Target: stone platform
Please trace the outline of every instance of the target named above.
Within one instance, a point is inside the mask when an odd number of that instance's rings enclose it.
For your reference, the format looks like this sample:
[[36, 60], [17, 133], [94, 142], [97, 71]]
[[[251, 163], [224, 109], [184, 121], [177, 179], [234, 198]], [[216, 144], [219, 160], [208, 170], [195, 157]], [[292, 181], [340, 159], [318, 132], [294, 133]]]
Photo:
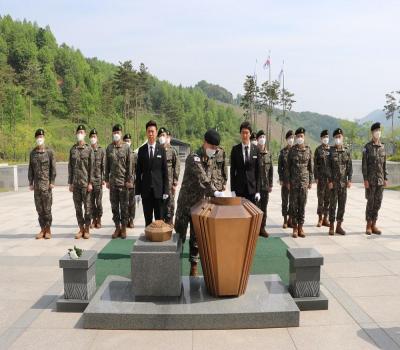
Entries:
[[208, 294], [203, 277], [183, 277], [183, 294], [179, 297], [136, 297], [132, 295], [131, 280], [120, 276], [108, 276], [94, 296], [83, 314], [83, 327], [93, 329], [140, 329], [169, 330], [198, 329], [239, 329], [281, 327], [299, 327], [299, 318], [300, 312], [298, 308], [278, 275], [250, 275], [246, 293], [238, 298], [214, 298]]

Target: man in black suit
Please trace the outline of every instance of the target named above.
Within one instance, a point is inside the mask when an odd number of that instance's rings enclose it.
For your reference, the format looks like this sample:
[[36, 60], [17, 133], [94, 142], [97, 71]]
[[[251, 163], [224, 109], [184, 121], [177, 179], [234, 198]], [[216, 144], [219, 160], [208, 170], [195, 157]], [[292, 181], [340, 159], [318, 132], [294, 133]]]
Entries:
[[258, 149], [256, 145], [250, 143], [250, 138], [252, 130], [249, 122], [245, 121], [240, 125], [240, 131], [242, 142], [232, 147], [230, 162], [231, 166], [230, 170], [231, 184], [231, 191], [238, 196], [246, 198], [254, 203], [260, 201], [260, 191]]
[[136, 174], [136, 199], [139, 200], [142, 198], [146, 226], [152, 223], [153, 217], [153, 211], [155, 220], [163, 219], [163, 201], [167, 199], [169, 191], [167, 161], [165, 149], [160, 144], [156, 142], [157, 132], [157, 125], [155, 121], [149, 121], [146, 125], [146, 131], [148, 142], [139, 148], [137, 161]]

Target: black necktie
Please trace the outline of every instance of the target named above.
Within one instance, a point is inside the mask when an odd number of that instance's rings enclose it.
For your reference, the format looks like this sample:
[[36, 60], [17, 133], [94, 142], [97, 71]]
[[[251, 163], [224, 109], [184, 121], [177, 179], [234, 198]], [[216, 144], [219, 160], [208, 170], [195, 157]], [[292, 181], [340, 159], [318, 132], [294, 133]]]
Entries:
[[245, 146], [245, 163], [248, 163], [249, 161], [249, 159], [248, 146]]
[[150, 146], [150, 159], [152, 160], [154, 156], [153, 151], [153, 146]]

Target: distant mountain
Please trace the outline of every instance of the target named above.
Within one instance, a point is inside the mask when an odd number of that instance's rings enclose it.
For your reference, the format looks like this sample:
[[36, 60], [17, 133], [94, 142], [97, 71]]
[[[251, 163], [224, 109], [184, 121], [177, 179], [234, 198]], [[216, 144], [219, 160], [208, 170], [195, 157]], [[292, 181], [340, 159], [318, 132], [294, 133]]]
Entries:
[[214, 99], [221, 102], [231, 104], [233, 103], [233, 96], [231, 92], [230, 92], [225, 88], [221, 86], [214, 84], [208, 83], [207, 81], [203, 80], [195, 84], [194, 88], [197, 88], [201, 90], [206, 94], [208, 98]]
[[[378, 109], [373, 111], [364, 117], [356, 120], [357, 123], [361, 125], [365, 123], [378, 122], [382, 124], [386, 127], [391, 127], [391, 119], [386, 119], [386, 116], [384, 111]], [[394, 118], [394, 124], [395, 128], [400, 127], [400, 114], [398, 113], [396, 114]]]

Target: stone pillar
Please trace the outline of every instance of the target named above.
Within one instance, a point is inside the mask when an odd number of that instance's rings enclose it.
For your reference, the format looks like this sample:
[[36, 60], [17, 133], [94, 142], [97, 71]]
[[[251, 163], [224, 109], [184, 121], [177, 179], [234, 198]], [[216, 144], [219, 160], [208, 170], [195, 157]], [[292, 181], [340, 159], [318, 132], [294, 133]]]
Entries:
[[75, 260], [70, 258], [68, 254], [62, 257], [59, 261], [60, 268], [63, 268], [64, 290], [64, 294], [57, 302], [57, 311], [70, 312], [81, 312], [85, 309], [96, 290], [95, 264], [97, 257], [97, 252], [93, 250], [84, 250], [80, 258]]
[[161, 242], [152, 242], [146, 239], [143, 233], [134, 244], [131, 256], [131, 267], [132, 291], [136, 297], [152, 297], [175, 296], [180, 296], [182, 287], [181, 264], [181, 241], [175, 232], [169, 240]]
[[320, 269], [323, 264], [323, 257], [319, 252], [312, 248], [289, 248], [287, 251], [287, 255], [290, 265], [289, 290], [300, 310], [319, 310], [328, 308], [328, 301], [327, 299], [320, 290]]

